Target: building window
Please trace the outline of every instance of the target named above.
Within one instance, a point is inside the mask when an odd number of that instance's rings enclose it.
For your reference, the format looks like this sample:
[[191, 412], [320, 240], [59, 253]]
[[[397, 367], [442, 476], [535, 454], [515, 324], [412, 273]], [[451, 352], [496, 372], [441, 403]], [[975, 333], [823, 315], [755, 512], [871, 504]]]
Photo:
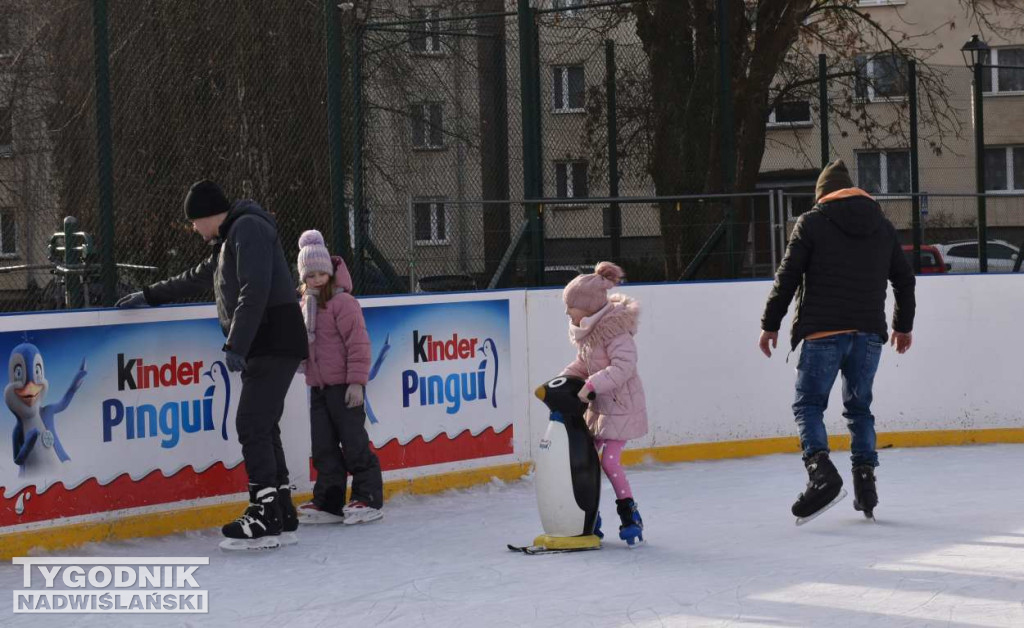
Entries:
[[441, 48], [440, 25], [439, 21], [440, 12], [438, 8], [415, 8], [412, 13], [414, 21], [423, 22], [417, 28], [417, 33], [412, 36], [411, 43], [413, 51], [422, 54], [440, 54]]
[[982, 53], [981, 58], [982, 65], [1001, 66], [1015, 66], [1013, 67], [999, 67], [983, 68], [983, 74], [982, 83], [984, 92], [989, 93], [1014, 92], [1024, 92], [1024, 70], [1015, 68], [1024, 68], [1024, 47], [1016, 47], [1014, 48], [994, 48], [988, 53]]
[[908, 66], [905, 58], [895, 53], [884, 53], [872, 56], [858, 55], [855, 62], [857, 71], [856, 90], [856, 97], [861, 100], [876, 101], [903, 98], [908, 95], [908, 83], [907, 78]]
[[807, 101], [790, 101], [778, 103], [769, 113], [768, 122], [768, 127], [784, 127], [807, 126], [812, 124], [810, 103]]
[[557, 198], [585, 198], [589, 197], [588, 174], [588, 163], [584, 161], [555, 162], [556, 186]]
[[413, 202], [415, 241], [416, 245], [443, 245], [448, 243], [448, 237], [446, 207], [444, 203], [436, 200], [423, 200]]
[[873, 194], [893, 195], [910, 193], [910, 151], [886, 151], [882, 152], [857, 152], [858, 185], [862, 189]]
[[15, 213], [13, 209], [8, 208], [6, 209], [0, 209], [0, 256], [9, 257], [16, 256], [18, 251], [17, 242], [17, 233]]
[[985, 187], [987, 191], [1016, 191], [1024, 190], [1024, 146], [1008, 147], [986, 148], [984, 160], [985, 174]]
[[562, 17], [577, 17], [581, 13], [577, 8], [583, 6], [583, 0], [552, 0], [552, 9], [564, 9], [558, 15]]
[[857, 6], [862, 7], [886, 6], [901, 5], [906, 4], [906, 0], [858, 0]]
[[584, 111], [585, 87], [583, 66], [555, 66], [553, 70], [553, 99], [554, 111], [558, 113], [576, 113]]
[[436, 149], [444, 147], [443, 124], [443, 103], [418, 103], [413, 106], [410, 114], [412, 125], [413, 147], [421, 149]]
[[12, 54], [14, 46], [13, 45], [11, 31], [11, 15], [0, 15], [0, 56], [8, 56]]
[[13, 123], [10, 107], [0, 107], [0, 157], [10, 157], [13, 153]]

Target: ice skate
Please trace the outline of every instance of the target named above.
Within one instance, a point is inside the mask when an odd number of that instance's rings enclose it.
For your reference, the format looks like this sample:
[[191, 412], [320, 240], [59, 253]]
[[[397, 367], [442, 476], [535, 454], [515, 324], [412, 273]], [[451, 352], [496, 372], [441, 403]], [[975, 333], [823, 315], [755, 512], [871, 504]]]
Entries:
[[282, 524], [278, 492], [275, 487], [249, 484], [250, 502], [243, 514], [234, 521], [223, 526], [222, 533], [226, 538], [220, 545], [221, 549], [232, 551], [276, 549], [282, 544], [280, 539]]
[[830, 460], [827, 452], [820, 451], [805, 462], [809, 478], [805, 491], [801, 493], [791, 510], [793, 515], [797, 517], [797, 525], [801, 525], [813, 519], [842, 499], [847, 494], [842, 488], [842, 479]]
[[854, 500], [853, 505], [855, 510], [862, 512], [866, 518], [874, 520], [873, 510], [877, 506], [878, 502], [874, 469], [871, 465], [860, 465], [853, 468], [854, 495]]

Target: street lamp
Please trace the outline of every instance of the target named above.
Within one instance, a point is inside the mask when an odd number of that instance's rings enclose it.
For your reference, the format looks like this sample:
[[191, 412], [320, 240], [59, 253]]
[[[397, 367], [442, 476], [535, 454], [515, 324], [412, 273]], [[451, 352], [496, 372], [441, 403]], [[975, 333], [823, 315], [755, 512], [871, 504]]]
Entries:
[[978, 253], [981, 273], [988, 273], [987, 247], [987, 217], [985, 191], [984, 160], [985, 142], [984, 137], [983, 74], [986, 68], [983, 64], [987, 57], [990, 47], [975, 34], [961, 49], [965, 65], [974, 72], [973, 89], [973, 113], [975, 128], [976, 187], [978, 208]]
[[983, 53], [990, 52], [990, 46], [980, 39], [978, 35], [973, 35], [969, 41], [965, 43], [961, 50], [965, 64], [970, 69], [974, 69], [976, 65], [982, 62]]

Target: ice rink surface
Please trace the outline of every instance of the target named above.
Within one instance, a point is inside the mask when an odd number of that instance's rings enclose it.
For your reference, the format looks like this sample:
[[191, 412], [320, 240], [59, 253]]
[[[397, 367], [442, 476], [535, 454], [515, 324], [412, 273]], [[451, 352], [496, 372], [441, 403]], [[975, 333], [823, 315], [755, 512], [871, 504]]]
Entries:
[[[21, 566], [0, 566], [0, 626], [181, 626], [310, 627], [423, 626], [498, 628], [508, 626], [568, 627], [572, 626], [829, 627], [1024, 626], [1024, 444], [882, 451], [878, 479], [880, 501], [873, 524], [854, 511], [847, 452], [833, 454], [851, 495], [814, 521], [797, 528], [788, 509], [807, 479], [797, 455], [636, 467], [628, 470], [649, 543], [631, 551], [612, 532], [600, 551], [540, 556], [512, 554], [505, 544], [527, 544], [541, 531], [531, 480], [423, 497], [399, 497], [387, 504], [385, 521], [358, 527], [300, 527], [300, 544], [268, 553], [221, 554], [217, 530], [161, 538], [92, 545], [54, 555], [99, 556], [209, 556], [212, 562], [196, 571], [196, 579], [209, 593], [209, 615], [13, 615], [11, 591], [22, 586]], [[616, 519], [612, 491], [605, 481], [602, 510], [607, 532]]]

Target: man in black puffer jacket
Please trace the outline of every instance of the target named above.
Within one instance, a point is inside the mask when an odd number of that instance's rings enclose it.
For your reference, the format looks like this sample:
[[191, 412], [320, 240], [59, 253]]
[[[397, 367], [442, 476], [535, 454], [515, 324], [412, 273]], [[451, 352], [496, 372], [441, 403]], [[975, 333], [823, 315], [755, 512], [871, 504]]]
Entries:
[[[236, 413], [236, 427], [249, 480], [250, 505], [242, 516], [222, 528], [228, 539], [226, 549], [278, 547], [281, 532], [294, 532], [298, 523], [290, 495], [289, 479], [279, 429], [285, 398], [299, 365], [308, 353], [306, 330], [290, 270], [280, 242], [275, 219], [252, 200], [229, 202], [219, 187], [209, 180], [192, 185], [184, 202], [185, 215], [197, 232], [213, 247], [210, 255], [194, 268], [121, 299], [119, 307], [157, 306], [214, 291], [220, 325], [226, 339], [223, 349], [228, 370], [241, 373], [242, 386]], [[282, 539], [289, 543], [295, 536], [288, 534]]]
[[810, 482], [791, 510], [800, 519], [812, 517], [841, 498], [842, 480], [829, 458], [829, 446], [823, 419], [830, 391], [838, 374], [842, 373], [844, 413], [850, 433], [855, 493], [854, 507], [870, 518], [877, 503], [874, 470], [878, 463], [873, 415], [870, 410], [873, 382], [884, 343], [889, 339], [885, 315], [887, 285], [891, 281], [896, 301], [891, 341], [901, 355], [911, 347], [915, 307], [915, 276], [905, 257], [894, 226], [885, 218], [878, 203], [861, 189], [854, 187], [845, 164], [840, 159], [824, 168], [816, 185], [816, 206], [798, 219], [764, 311], [759, 346], [768, 358], [777, 345], [779, 328], [794, 295], [798, 296], [791, 337], [793, 350], [803, 341], [797, 368], [796, 399], [793, 407]]

